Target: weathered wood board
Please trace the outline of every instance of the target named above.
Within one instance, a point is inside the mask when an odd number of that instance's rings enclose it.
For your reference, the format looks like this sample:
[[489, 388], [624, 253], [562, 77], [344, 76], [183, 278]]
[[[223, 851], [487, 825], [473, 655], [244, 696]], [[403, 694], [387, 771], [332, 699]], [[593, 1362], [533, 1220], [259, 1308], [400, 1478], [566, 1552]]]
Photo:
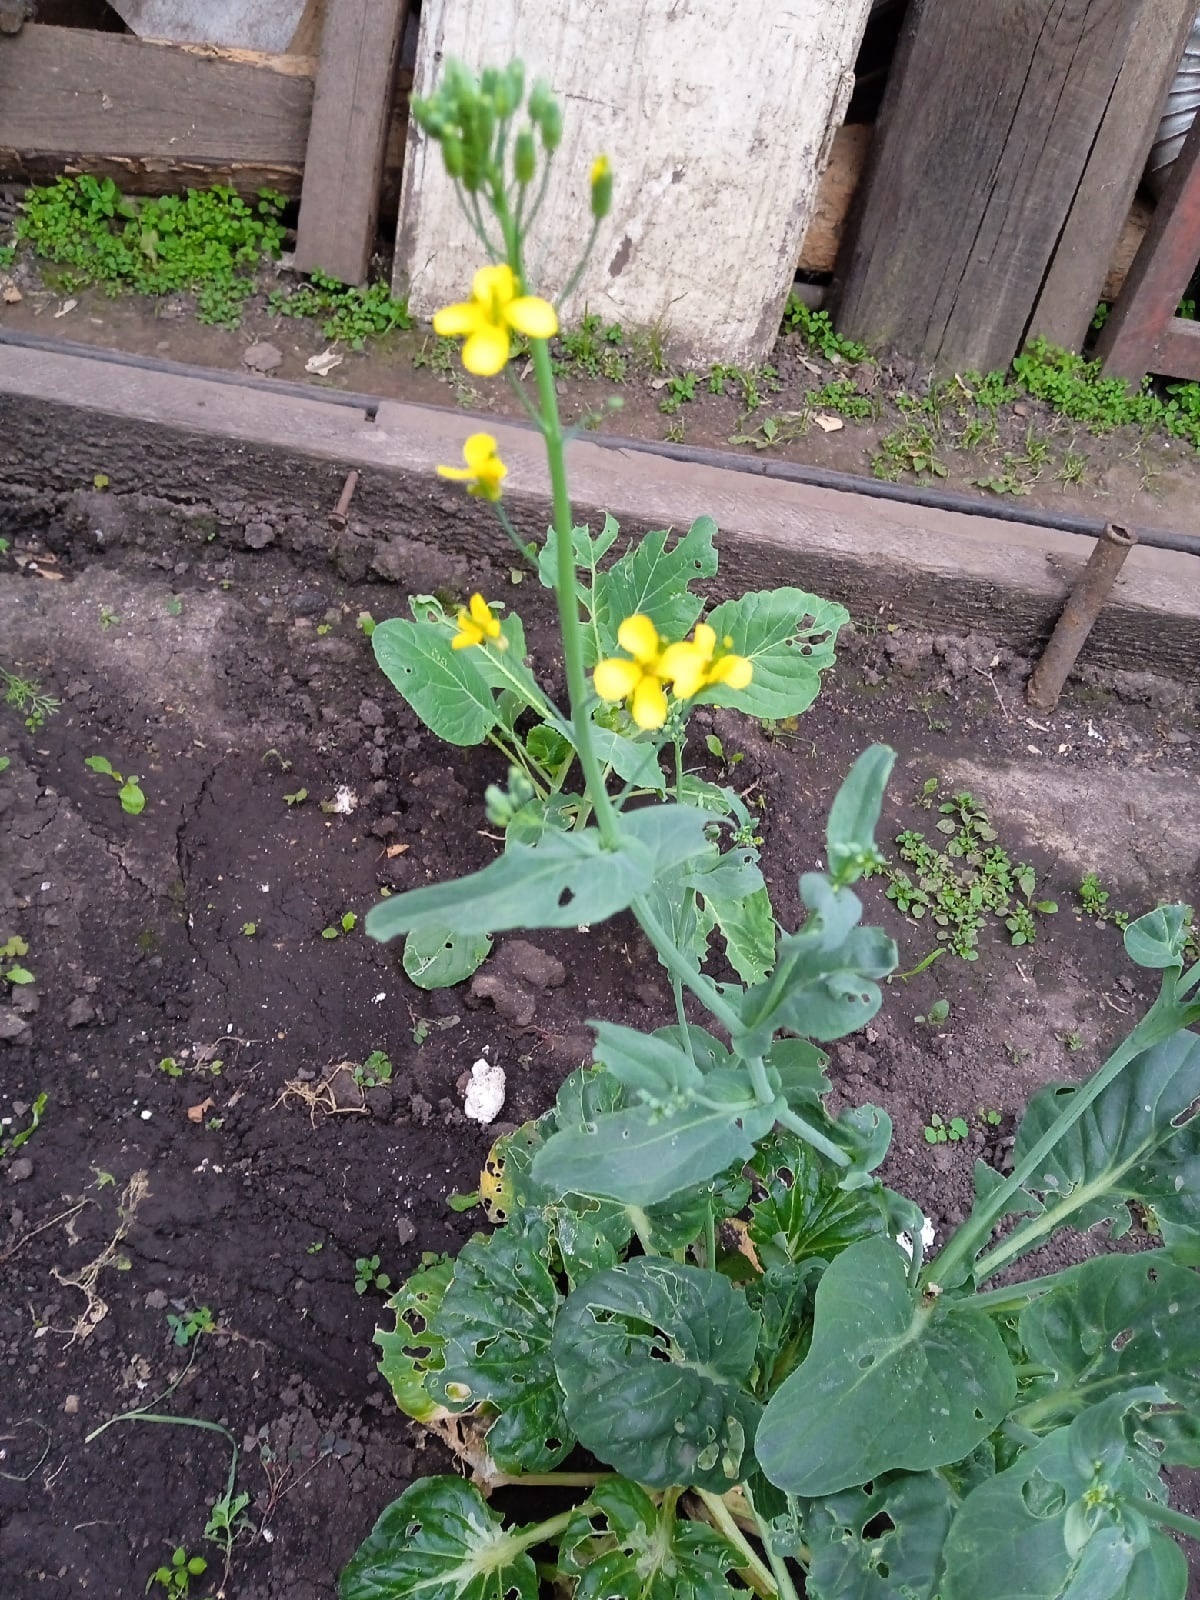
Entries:
[[[876, 134], [857, 227], [844, 264], [839, 326], [849, 336], [884, 345], [942, 371], [1005, 367], [1021, 342], [1128, 50], [1134, 22], [1154, 0], [917, 0], [913, 1]], [[1128, 150], [1122, 155], [1121, 178], [1139, 159]]]
[[375, 244], [381, 180], [392, 109], [392, 91], [399, 48], [407, 13], [407, 0], [343, 0], [326, 14], [307, 150], [295, 259], [296, 269], [309, 273], [318, 270], [345, 283], [360, 284], [366, 279]]
[[[559, 0], [424, 0], [414, 93], [431, 93], [443, 58], [456, 56], [474, 69], [520, 56], [530, 77], [544, 74], [563, 101], [565, 132], [530, 255], [539, 292], [554, 296], [570, 276], [589, 229], [588, 178], [593, 157], [607, 152], [615, 172], [613, 209], [579, 289], [561, 311], [569, 322], [588, 310], [629, 327], [661, 327], [680, 354], [730, 361], [760, 360], [771, 346], [815, 198], [827, 138], [840, 121], [870, 0], [696, 0], [668, 6], [637, 0], [565, 5]], [[481, 252], [463, 218], [435, 146], [414, 133], [407, 153], [397, 246], [396, 285], [420, 316], [464, 295]]]
[[1118, 248], [1173, 74], [1196, 15], [1196, 0], [1156, 0], [1156, 4], [1141, 7], [1123, 62], [1033, 312], [1029, 332], [1065, 349], [1081, 350], [1099, 298], [1107, 286], [1106, 269]]
[[289, 48], [305, 9], [305, 0], [110, 0], [111, 5], [135, 33], [143, 38], [207, 43], [281, 53]]

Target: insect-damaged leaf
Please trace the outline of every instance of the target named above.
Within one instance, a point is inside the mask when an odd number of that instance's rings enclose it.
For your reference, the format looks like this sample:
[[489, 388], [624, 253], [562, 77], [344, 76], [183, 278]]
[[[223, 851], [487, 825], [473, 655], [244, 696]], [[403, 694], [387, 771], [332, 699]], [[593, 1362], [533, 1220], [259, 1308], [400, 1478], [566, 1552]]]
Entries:
[[726, 1578], [743, 1560], [721, 1536], [704, 1523], [677, 1517], [669, 1507], [658, 1508], [640, 1486], [618, 1477], [600, 1483], [571, 1520], [560, 1542], [559, 1565], [563, 1572], [578, 1578], [573, 1600], [610, 1600], [614, 1595], [641, 1600], [732, 1600], [746, 1591], [733, 1589]]
[[652, 1487], [692, 1485], [723, 1493], [739, 1480], [751, 1452], [759, 1408], [744, 1387], [755, 1357], [760, 1320], [723, 1276], [658, 1257], [640, 1257], [589, 1278], [571, 1294], [557, 1321], [553, 1346], [555, 1366], [566, 1398], [566, 1417], [585, 1448], [623, 1474]]
[[730, 651], [751, 661], [754, 676], [747, 688], [735, 690], [721, 684], [701, 692], [697, 701], [733, 707], [752, 717], [777, 719], [798, 714], [810, 707], [820, 689], [820, 673], [835, 663], [834, 640], [849, 616], [845, 608], [795, 588], [783, 587], [775, 590], [752, 592], [717, 606], [706, 619], [720, 640], [731, 639]]
[[823, 1496], [869, 1481], [889, 1470], [921, 1471], [963, 1459], [998, 1424], [1010, 1407], [1017, 1388], [1012, 1366], [990, 1317], [951, 1302], [918, 1300], [908, 1285], [907, 1262], [891, 1239], [874, 1237], [848, 1246], [827, 1268], [816, 1291], [814, 1325], [809, 1355], [772, 1398], [759, 1429], [755, 1452], [766, 1476], [784, 1490], [805, 1497]]

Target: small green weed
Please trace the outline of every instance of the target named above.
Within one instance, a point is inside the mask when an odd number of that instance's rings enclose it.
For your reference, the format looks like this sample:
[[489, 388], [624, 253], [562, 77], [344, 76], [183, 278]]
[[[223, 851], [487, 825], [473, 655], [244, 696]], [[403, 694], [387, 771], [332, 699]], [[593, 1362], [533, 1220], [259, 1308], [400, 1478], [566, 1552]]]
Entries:
[[389, 1275], [380, 1271], [380, 1258], [377, 1253], [369, 1257], [360, 1257], [355, 1260], [355, 1276], [354, 1285], [356, 1293], [361, 1296], [370, 1289], [374, 1289], [383, 1294], [391, 1287], [391, 1280]]
[[291, 793], [283, 796], [286, 805], [290, 808], [298, 806], [302, 804], [307, 800], [309, 791], [306, 788], [302, 787]]
[[775, 367], [768, 365], [744, 367], [733, 365], [714, 365], [709, 374], [708, 388], [714, 395], [731, 393], [737, 397], [747, 413], [758, 409], [766, 396], [779, 392], [782, 387]]
[[253, 273], [262, 260], [277, 258], [283, 240], [282, 197], [264, 189], [252, 203], [221, 186], [145, 200], [122, 196], [111, 178], [62, 177], [52, 185], [30, 190], [16, 223], [17, 238], [26, 241], [40, 258], [65, 268], [58, 285], [67, 293], [94, 283], [110, 295], [131, 292], [160, 296], [184, 291], [196, 293], [198, 320], [228, 326], [237, 326], [244, 302], [255, 289]]
[[868, 359], [868, 351], [864, 344], [838, 336], [828, 312], [809, 308], [793, 291], [788, 297], [783, 316], [783, 332], [797, 333], [807, 345], [819, 351], [825, 359], [858, 362]]
[[374, 1088], [387, 1085], [391, 1080], [393, 1073], [393, 1066], [389, 1058], [383, 1051], [377, 1049], [372, 1051], [361, 1065], [355, 1066], [353, 1074], [355, 1080], [362, 1088]]
[[1076, 1053], [1083, 1049], [1084, 1043], [1082, 1034], [1077, 1030], [1066, 1033], [1063, 1038], [1063, 1042], [1067, 1050], [1072, 1053]]
[[27, 941], [19, 935], [13, 935], [0, 945], [0, 978], [14, 986], [21, 986], [32, 984], [35, 980], [34, 973], [20, 963], [20, 959], [28, 955], [29, 949]]
[[871, 462], [873, 475], [885, 481], [896, 481], [906, 474], [939, 478], [947, 478], [949, 469], [937, 454], [938, 447], [931, 429], [925, 424], [910, 424], [889, 433], [882, 438]]
[[100, 616], [100, 624], [103, 631], [107, 631], [122, 622], [122, 618], [106, 605], [101, 604], [99, 608]]
[[969, 1136], [970, 1129], [967, 1120], [958, 1115], [945, 1120], [939, 1113], [933, 1112], [923, 1131], [926, 1142], [932, 1144], [964, 1142]]
[[877, 412], [877, 402], [873, 397], [862, 392], [851, 378], [839, 378], [831, 380], [820, 388], [809, 392], [806, 398], [811, 408], [834, 413], [848, 419], [859, 421], [870, 419]]
[[576, 329], [561, 332], [558, 341], [560, 356], [555, 365], [558, 372], [571, 372], [591, 378], [603, 378], [615, 383], [624, 382], [627, 370], [627, 361], [622, 349], [624, 334], [620, 324], [603, 325], [600, 316], [586, 311]]
[[117, 797], [123, 811], [130, 815], [140, 815], [145, 808], [146, 798], [136, 775], [122, 776], [105, 757], [97, 755], [86, 758], [84, 764], [92, 771], [98, 774], [108, 776], [118, 785]]
[[667, 379], [664, 386], [666, 392], [658, 407], [663, 414], [673, 415], [678, 412], [683, 404], [694, 400], [696, 391], [697, 375], [694, 371], [675, 375]]
[[0, 684], [3, 688], [3, 702], [17, 711], [23, 718], [26, 729], [32, 732], [39, 731], [48, 717], [57, 713], [61, 708], [61, 701], [44, 693], [36, 680], [18, 675], [0, 667]]
[[950, 1002], [943, 997], [933, 1002], [926, 1014], [919, 1014], [914, 1017], [915, 1022], [933, 1027], [938, 1027], [945, 1023], [950, 1013]]
[[37, 1095], [30, 1109], [30, 1119], [26, 1126], [13, 1133], [6, 1141], [0, 1142], [0, 1161], [7, 1159], [30, 1139], [40, 1125], [44, 1111], [48, 1103], [48, 1095], [43, 1092]]
[[244, 937], [251, 938], [255, 937], [258, 930], [256, 921], [247, 921], [241, 925], [240, 931]]
[[166, 1320], [173, 1336], [173, 1343], [177, 1346], [186, 1347], [201, 1335], [215, 1331], [216, 1324], [210, 1308], [204, 1306], [178, 1314], [168, 1313]]
[[183, 1076], [184, 1069], [173, 1056], [164, 1056], [158, 1063], [158, 1069], [170, 1078], [178, 1078]]
[[349, 344], [353, 350], [361, 350], [368, 338], [382, 336], [398, 329], [406, 330], [414, 326], [406, 299], [393, 297], [385, 284], [377, 282], [366, 287], [350, 286], [319, 272], [314, 272], [309, 282], [298, 285], [289, 291], [278, 289], [268, 295], [268, 306], [272, 314], [294, 318], [309, 318], [320, 322], [322, 335], [328, 340]]
[[345, 912], [336, 924], [331, 924], [322, 930], [321, 937], [326, 940], [336, 940], [344, 934], [351, 932], [356, 927], [358, 918], [354, 912]]
[[179, 1546], [173, 1552], [170, 1564], [165, 1564], [156, 1569], [147, 1583], [146, 1593], [156, 1584], [160, 1584], [172, 1600], [181, 1600], [188, 1595], [192, 1578], [202, 1576], [207, 1570], [208, 1563], [199, 1556], [188, 1557], [184, 1546]]

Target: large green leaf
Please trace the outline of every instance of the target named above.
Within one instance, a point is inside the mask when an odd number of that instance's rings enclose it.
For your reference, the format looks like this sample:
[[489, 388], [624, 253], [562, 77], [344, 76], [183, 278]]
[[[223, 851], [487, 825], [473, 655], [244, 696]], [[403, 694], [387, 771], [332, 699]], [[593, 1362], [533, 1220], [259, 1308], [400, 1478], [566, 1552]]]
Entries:
[[388, 1302], [388, 1308], [396, 1314], [396, 1324], [393, 1332], [377, 1327], [374, 1340], [382, 1352], [377, 1368], [390, 1386], [399, 1407], [416, 1421], [429, 1422], [439, 1409], [439, 1402], [430, 1394], [425, 1382], [426, 1374], [443, 1366], [444, 1340], [431, 1329], [431, 1322], [446, 1293], [454, 1274], [454, 1261], [441, 1260], [414, 1273]]
[[1050, 1371], [1030, 1385], [1018, 1414], [1022, 1422], [1036, 1427], [1049, 1417], [1068, 1416], [1137, 1385], [1158, 1385], [1176, 1403], [1195, 1411], [1200, 1408], [1200, 1278], [1194, 1270], [1173, 1264], [1163, 1251], [1112, 1255], [1089, 1259], [1060, 1278], [1052, 1289], [1026, 1306], [1021, 1315], [1018, 1334], [1031, 1362]]
[[800, 880], [801, 895], [811, 914], [800, 931], [780, 937], [775, 972], [766, 981], [746, 990], [741, 1011], [749, 1024], [787, 1030], [807, 1038], [825, 1041], [839, 1038], [863, 1026], [876, 1014], [883, 1000], [876, 981], [894, 969], [897, 956], [895, 943], [879, 929], [858, 927], [862, 909], [860, 899], [848, 888], [834, 889], [824, 874], [806, 873]]
[[554, 1358], [569, 1423], [587, 1449], [621, 1473], [651, 1487], [691, 1485], [723, 1492], [739, 1480], [751, 1450], [759, 1406], [743, 1388], [755, 1356], [760, 1323], [741, 1294], [718, 1274], [657, 1257], [640, 1257], [590, 1278], [571, 1294], [555, 1325]]
[[[1094, 1445], [1096, 1433], [1086, 1412], [1067, 1428], [1059, 1428], [1025, 1451], [1010, 1468], [974, 1488], [958, 1509], [945, 1544], [940, 1600], [1184, 1600], [1188, 1579], [1186, 1559], [1172, 1540], [1148, 1526], [1142, 1516], [1119, 1506], [1120, 1491], [1162, 1496], [1150, 1466], [1119, 1449], [1081, 1458], [1081, 1429]], [[1098, 1409], [1112, 1414], [1111, 1403]]]
[[958, 1304], [918, 1297], [908, 1284], [907, 1261], [891, 1239], [870, 1238], [848, 1246], [828, 1267], [816, 1292], [814, 1329], [808, 1356], [769, 1402], [755, 1446], [763, 1471], [779, 1488], [804, 1497], [826, 1496], [895, 1469], [921, 1471], [959, 1460], [970, 1452], [1005, 1416], [1017, 1391], [1013, 1368], [990, 1318]]
[[666, 872], [706, 848], [705, 814], [697, 810], [674, 805], [653, 805], [622, 815], [620, 848], [605, 851], [595, 828], [571, 833], [549, 832], [535, 845], [512, 842], [501, 857], [476, 874], [388, 898], [367, 913], [366, 932], [383, 943], [404, 932], [444, 929], [460, 934], [490, 934], [511, 928], [570, 927], [598, 922], [626, 908], [660, 872]]
[[617, 631], [622, 621], [634, 614], [648, 615], [662, 637], [670, 641], [681, 640], [701, 613], [702, 600], [690, 592], [690, 582], [711, 577], [717, 572], [717, 557], [713, 542], [717, 529], [711, 517], [703, 516], [671, 544], [669, 531], [649, 532], [595, 580], [596, 618], [601, 654], [608, 655], [618, 648]]
[[[1094, 1101], [1054, 1147], [1024, 1188], [1044, 1206], [1032, 1243], [1066, 1222], [1081, 1230], [1109, 1220], [1114, 1237], [1124, 1234], [1130, 1226], [1129, 1202], [1149, 1206], [1165, 1241], [1195, 1238], [1200, 1231], [1200, 1117], [1189, 1114], [1200, 1096], [1200, 1036], [1183, 1030], [1134, 1058]], [[1031, 1099], [1018, 1132], [1013, 1161], [1019, 1164], [1079, 1091], [1078, 1085], [1050, 1085]]]
[[455, 745], [468, 746], [480, 744], [497, 721], [493, 695], [471, 657], [475, 652], [451, 649], [451, 634], [445, 626], [425, 621], [413, 622], [398, 618], [378, 623], [372, 635], [372, 646], [379, 666], [407, 702], [438, 738]]
[[850, 615], [845, 608], [795, 588], [752, 592], [717, 606], [706, 619], [720, 639], [730, 638], [732, 651], [752, 661], [753, 678], [748, 688], [735, 690], [719, 685], [701, 692], [697, 701], [738, 708], [753, 718], [778, 718], [799, 714], [808, 708], [819, 693], [821, 672], [834, 665], [834, 639]]
[[713, 927], [720, 928], [728, 959], [744, 984], [760, 983], [775, 964], [776, 926], [770, 900], [757, 860], [757, 849], [741, 846], [719, 855], [714, 852], [711, 863], [691, 867], [686, 881], [700, 897], [702, 909], [698, 922], [698, 934], [705, 940]]
[[831, 1260], [855, 1241], [883, 1234], [888, 1219], [879, 1189], [863, 1189], [847, 1192], [839, 1187], [840, 1172], [791, 1133], [779, 1131], [760, 1147], [749, 1165], [761, 1183], [760, 1196], [750, 1208], [749, 1235], [764, 1266], [795, 1264], [813, 1256]]
[[474, 1487], [453, 1476], [423, 1477], [387, 1507], [342, 1574], [339, 1583], [339, 1600], [538, 1600], [539, 1586], [534, 1560], [511, 1538], [500, 1515], [490, 1509]]
[[726, 1575], [743, 1561], [720, 1535], [703, 1523], [676, 1518], [671, 1508], [658, 1508], [640, 1486], [620, 1477], [601, 1482], [573, 1516], [560, 1542], [559, 1570], [577, 1579], [573, 1600], [681, 1600], [734, 1600], [745, 1592], [731, 1588]]
[[1184, 965], [1186, 943], [1190, 924], [1189, 908], [1181, 904], [1161, 906], [1128, 924], [1124, 931], [1123, 940], [1126, 953], [1137, 965], [1154, 970]]
[[490, 1454], [506, 1470], [547, 1471], [563, 1459], [574, 1443], [562, 1411], [562, 1400], [550, 1354], [551, 1335], [560, 1299], [544, 1260], [549, 1236], [543, 1225], [522, 1232], [509, 1226], [469, 1241], [457, 1258], [453, 1280], [431, 1322], [432, 1329], [442, 1342], [442, 1367], [427, 1374], [426, 1388], [452, 1411], [488, 1402], [501, 1412], [486, 1437]]
[[937, 1577], [942, 1549], [953, 1516], [954, 1502], [950, 1487], [938, 1473], [887, 1473], [866, 1489], [855, 1487], [806, 1506], [804, 1523], [810, 1554], [807, 1582], [808, 1600], [937, 1600]]
[[431, 927], [419, 932], [410, 933], [405, 941], [402, 962], [405, 973], [415, 985], [426, 990], [450, 987], [470, 976], [484, 962], [492, 947], [492, 941], [485, 935], [463, 935], [443, 928]]
[[[576, 574], [575, 587], [576, 597], [584, 612], [584, 640], [585, 662], [589, 669], [594, 666], [601, 653], [594, 617], [596, 603], [595, 592], [599, 563], [614, 543], [619, 533], [618, 523], [606, 512], [600, 534], [593, 536], [587, 525], [572, 529], [572, 547]], [[551, 525], [538, 557], [539, 577], [543, 585], [553, 589], [557, 583], [558, 533]]]
[[895, 752], [886, 746], [876, 744], [858, 757], [832, 803], [826, 825], [827, 870], [836, 886], [852, 884], [881, 859], [875, 845], [875, 835], [887, 782], [895, 760]]

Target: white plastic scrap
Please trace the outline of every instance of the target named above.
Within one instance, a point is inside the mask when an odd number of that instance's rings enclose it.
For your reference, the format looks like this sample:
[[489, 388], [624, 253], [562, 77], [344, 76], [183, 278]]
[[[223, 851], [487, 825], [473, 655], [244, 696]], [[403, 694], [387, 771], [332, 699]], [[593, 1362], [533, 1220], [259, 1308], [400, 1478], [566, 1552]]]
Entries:
[[[926, 1216], [923, 1221], [920, 1234], [920, 1259], [924, 1260], [926, 1254], [934, 1242], [935, 1234], [935, 1228], [931, 1219]], [[896, 1242], [911, 1260], [913, 1252], [913, 1242], [909, 1233], [905, 1232], [897, 1235]]]
[[359, 802], [357, 793], [347, 785], [340, 785], [335, 791], [332, 806], [334, 814], [345, 816], [352, 814]]
[[506, 1076], [503, 1068], [480, 1057], [472, 1066], [470, 1079], [464, 1095], [464, 1112], [467, 1118], [486, 1125], [494, 1121], [504, 1105], [506, 1089]]

